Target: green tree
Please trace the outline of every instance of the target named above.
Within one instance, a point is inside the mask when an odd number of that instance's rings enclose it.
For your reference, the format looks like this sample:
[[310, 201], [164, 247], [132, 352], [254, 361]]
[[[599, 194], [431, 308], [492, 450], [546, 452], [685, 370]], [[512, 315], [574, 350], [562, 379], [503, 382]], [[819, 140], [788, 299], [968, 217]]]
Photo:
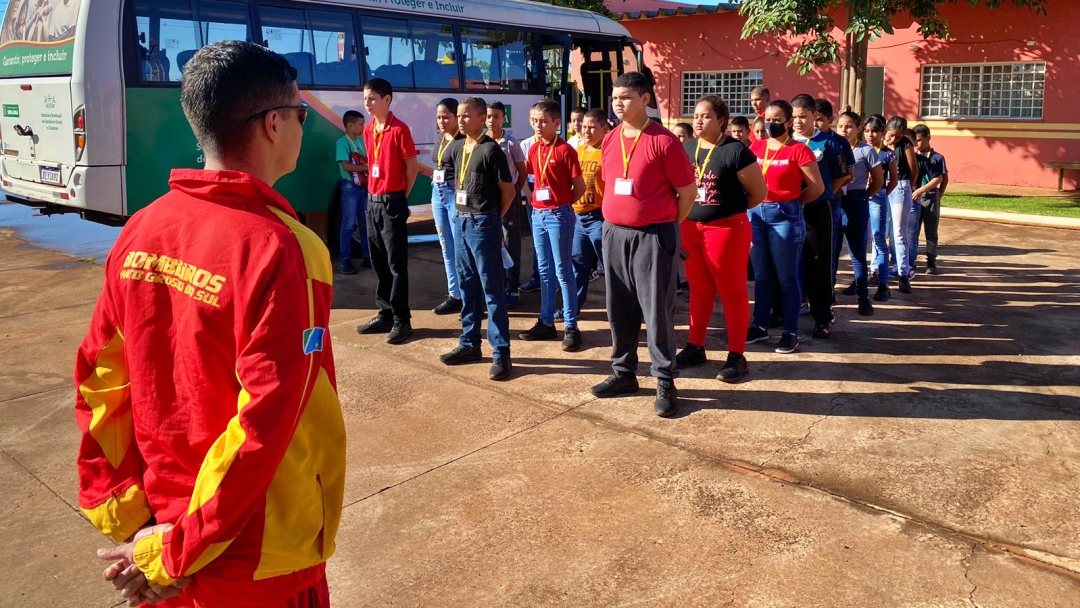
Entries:
[[[868, 45], [870, 41], [894, 32], [891, 23], [897, 15], [907, 14], [920, 23], [918, 31], [924, 38], [948, 38], [951, 34], [948, 22], [939, 11], [944, 4], [964, 1], [972, 7], [998, 8], [1007, 1], [1018, 7], [1046, 16], [1046, 0], [743, 0], [738, 10], [746, 17], [742, 37], [789, 34], [810, 36], [808, 40], [798, 48], [787, 64], [796, 66], [800, 74], [808, 73], [818, 66], [833, 63], [842, 64], [841, 108], [850, 107], [861, 114], [864, 108]], [[843, 45], [832, 33], [835, 27], [834, 14], [847, 14], [848, 20]]]

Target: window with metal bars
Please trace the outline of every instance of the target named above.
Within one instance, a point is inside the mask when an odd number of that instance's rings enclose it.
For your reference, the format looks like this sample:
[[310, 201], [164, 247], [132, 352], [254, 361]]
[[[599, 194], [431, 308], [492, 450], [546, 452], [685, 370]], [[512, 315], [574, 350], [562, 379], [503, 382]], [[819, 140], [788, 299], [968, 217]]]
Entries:
[[754, 113], [749, 100], [751, 89], [763, 85], [763, 72], [759, 70], [739, 70], [733, 71], [682, 72], [682, 94], [681, 115], [692, 116], [698, 99], [706, 95], [719, 94], [727, 103], [732, 115], [750, 115]]
[[1042, 119], [1045, 87], [1046, 64], [1041, 62], [943, 65], [923, 65], [922, 70], [920, 114], [922, 118], [993, 118]]

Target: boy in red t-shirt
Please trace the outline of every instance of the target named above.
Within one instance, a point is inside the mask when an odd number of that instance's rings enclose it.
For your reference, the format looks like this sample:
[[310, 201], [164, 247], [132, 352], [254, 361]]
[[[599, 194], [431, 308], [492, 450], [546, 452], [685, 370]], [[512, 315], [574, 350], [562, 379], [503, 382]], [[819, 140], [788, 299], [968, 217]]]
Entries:
[[655, 410], [658, 415], [668, 417], [677, 414], [674, 313], [676, 292], [676, 260], [680, 250], [680, 232], [678, 224], [690, 213], [696, 193], [696, 177], [689, 157], [675, 135], [647, 116], [651, 85], [649, 78], [638, 72], [628, 72], [614, 82], [612, 106], [622, 124], [606, 136], [602, 146], [603, 213], [605, 221], [602, 244], [608, 314], [613, 343], [612, 363], [613, 375], [590, 390], [598, 397], [610, 397], [637, 392], [637, 349], [642, 322], [646, 324], [648, 345], [652, 363], [652, 374], [658, 378]]
[[364, 104], [374, 120], [365, 127], [364, 140], [369, 159], [369, 204], [366, 218], [371, 262], [377, 276], [376, 303], [380, 311], [375, 318], [355, 329], [362, 334], [388, 333], [386, 341], [391, 344], [402, 344], [412, 335], [409, 298], [407, 221], [409, 215], [408, 198], [418, 173], [417, 151], [408, 126], [390, 112], [393, 93], [391, 84], [384, 79], [374, 78], [364, 85]]
[[562, 349], [569, 352], [578, 350], [582, 341], [577, 326], [577, 292], [572, 255], [573, 242], [576, 219], [572, 206], [586, 191], [576, 151], [558, 135], [561, 124], [559, 103], [546, 99], [533, 105], [530, 111], [530, 121], [537, 136], [536, 141], [529, 149], [526, 165], [529, 173], [534, 175], [532, 228], [535, 253], [538, 261], [541, 281], [541, 312], [537, 323], [529, 330], [519, 335], [522, 340], [530, 341], [558, 339], [554, 321], [557, 288], [562, 290], [564, 331]]

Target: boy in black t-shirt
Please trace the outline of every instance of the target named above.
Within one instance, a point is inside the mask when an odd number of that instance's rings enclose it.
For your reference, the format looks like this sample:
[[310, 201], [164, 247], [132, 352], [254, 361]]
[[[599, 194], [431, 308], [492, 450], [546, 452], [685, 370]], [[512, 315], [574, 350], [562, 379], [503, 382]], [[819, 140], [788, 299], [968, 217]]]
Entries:
[[460, 129], [466, 139], [453, 142], [451, 154], [456, 175], [455, 188], [456, 230], [454, 234], [456, 262], [462, 300], [462, 332], [458, 347], [439, 358], [444, 364], [453, 365], [479, 361], [481, 357], [481, 323], [485, 304], [488, 312], [488, 340], [493, 350], [493, 362], [489, 375], [492, 380], [505, 380], [511, 371], [509, 323], [506, 304], [505, 273], [502, 254], [502, 216], [510, 209], [516, 193], [505, 154], [497, 141], [484, 134], [487, 103], [481, 98], [467, 98], [458, 104], [457, 115]]
[[907, 255], [910, 267], [914, 273], [917, 258], [920, 233], [925, 225], [927, 274], [937, 274], [938, 270], [936, 265], [941, 196], [945, 193], [948, 182], [948, 173], [944, 156], [932, 149], [930, 128], [923, 124], [918, 124], [913, 129], [916, 148], [916, 158], [918, 166], [919, 187], [913, 192], [910, 216]]

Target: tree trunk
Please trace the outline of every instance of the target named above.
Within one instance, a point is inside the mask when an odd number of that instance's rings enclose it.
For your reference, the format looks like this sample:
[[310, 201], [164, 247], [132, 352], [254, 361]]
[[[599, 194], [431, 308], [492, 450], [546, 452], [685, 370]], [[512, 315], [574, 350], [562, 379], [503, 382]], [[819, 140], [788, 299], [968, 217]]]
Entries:
[[865, 108], [868, 42], [866, 39], [859, 41], [852, 35], [848, 34], [845, 39], [845, 61], [843, 71], [840, 111], [850, 110], [862, 115]]
[[850, 32], [845, 35], [844, 52], [844, 56], [841, 74], [841, 87], [840, 106], [836, 109], [840, 112], [845, 111], [850, 95], [852, 80], [851, 66], [852, 58], [853, 36]]

